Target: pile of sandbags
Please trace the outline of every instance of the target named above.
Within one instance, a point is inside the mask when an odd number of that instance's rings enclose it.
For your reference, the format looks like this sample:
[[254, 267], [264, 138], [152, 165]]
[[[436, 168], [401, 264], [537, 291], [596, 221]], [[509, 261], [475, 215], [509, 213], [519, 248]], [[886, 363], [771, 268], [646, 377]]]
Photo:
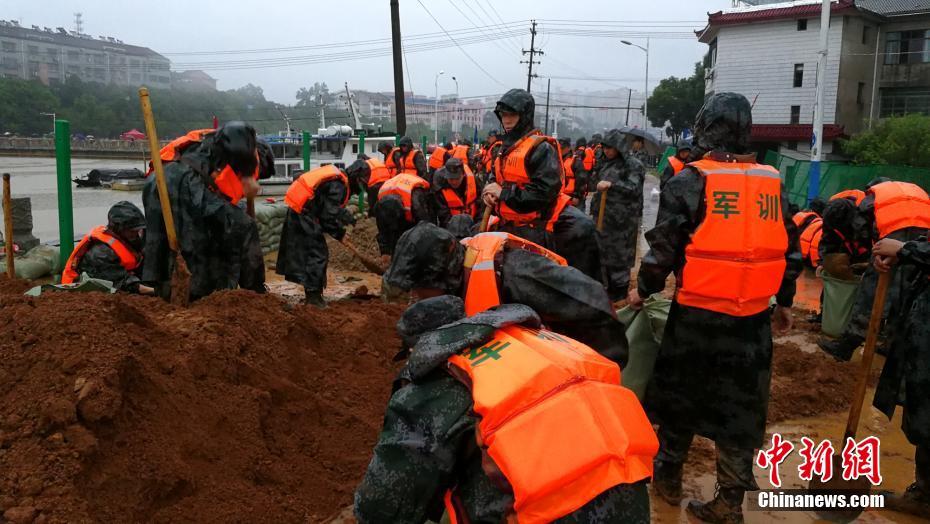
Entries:
[[255, 210], [255, 218], [257, 223], [261, 245], [264, 255], [279, 249], [281, 234], [288, 207], [283, 202], [271, 204], [263, 203], [256, 203]]
[[[14, 261], [14, 266], [16, 277], [22, 279], [32, 280], [60, 273], [62, 269], [59, 256], [59, 247], [40, 244], [27, 252], [22, 256], [17, 256]], [[6, 269], [6, 260], [0, 260], [0, 273], [5, 273]]]

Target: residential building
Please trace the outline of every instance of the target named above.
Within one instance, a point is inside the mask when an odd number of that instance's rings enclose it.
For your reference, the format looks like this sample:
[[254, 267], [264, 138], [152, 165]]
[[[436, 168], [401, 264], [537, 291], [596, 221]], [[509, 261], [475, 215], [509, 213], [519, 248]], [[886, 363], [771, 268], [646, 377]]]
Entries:
[[[711, 65], [707, 72], [706, 93], [735, 91], [744, 94], [754, 105], [752, 138], [758, 148], [809, 153], [816, 92], [821, 0], [795, 0], [797, 1], [745, 6], [710, 14], [707, 26], [698, 33], [699, 40], [710, 45]], [[826, 85], [824, 107], [824, 154], [833, 153], [835, 139], [855, 134], [867, 128], [878, 118], [908, 112], [930, 113], [930, 0], [834, 0], [831, 4], [827, 65], [823, 80]]]
[[167, 88], [171, 87], [170, 60], [148, 48], [126, 44], [116, 38], [100, 36], [95, 38], [88, 35], [71, 32], [59, 27], [54, 30], [37, 26], [23, 27], [16, 21], [0, 20], [0, 77], [19, 78], [42, 81], [45, 85], [62, 82], [69, 76], [78, 76], [82, 81], [132, 86], [145, 85], [156, 88]]
[[217, 80], [202, 70], [189, 70], [180, 72], [171, 71], [171, 80], [172, 88], [196, 91], [216, 91]]

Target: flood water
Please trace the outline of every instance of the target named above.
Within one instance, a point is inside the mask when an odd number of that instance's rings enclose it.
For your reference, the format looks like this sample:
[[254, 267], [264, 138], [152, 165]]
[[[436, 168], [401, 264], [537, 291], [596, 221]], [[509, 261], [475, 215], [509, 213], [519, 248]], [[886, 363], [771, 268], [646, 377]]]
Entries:
[[[32, 233], [44, 243], [59, 240], [56, 162], [54, 158], [39, 158], [0, 156], [0, 173], [11, 173], [11, 190], [13, 198], [26, 197], [31, 199], [34, 224]], [[114, 203], [124, 200], [132, 202], [141, 207], [141, 191], [116, 191], [98, 188], [78, 188], [72, 181], [71, 185], [74, 214], [74, 236], [81, 236], [95, 226], [107, 223], [107, 212]], [[137, 160], [73, 158], [71, 163], [72, 171], [72, 178], [79, 178], [94, 168], [137, 168], [141, 170], [145, 168], [141, 158]]]

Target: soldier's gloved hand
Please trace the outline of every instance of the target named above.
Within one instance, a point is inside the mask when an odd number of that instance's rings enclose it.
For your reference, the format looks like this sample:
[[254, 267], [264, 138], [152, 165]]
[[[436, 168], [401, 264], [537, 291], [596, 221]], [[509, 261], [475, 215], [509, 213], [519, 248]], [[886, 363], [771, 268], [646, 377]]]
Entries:
[[607, 181], [599, 181], [596, 186], [596, 190], [600, 192], [608, 190], [611, 186], [611, 182]]

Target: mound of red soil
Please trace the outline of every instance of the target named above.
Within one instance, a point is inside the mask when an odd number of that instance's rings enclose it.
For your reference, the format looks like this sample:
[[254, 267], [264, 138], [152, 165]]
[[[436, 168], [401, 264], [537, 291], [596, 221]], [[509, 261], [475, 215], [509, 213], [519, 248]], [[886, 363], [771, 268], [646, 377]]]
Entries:
[[[348, 228], [347, 237], [361, 253], [377, 261], [381, 257], [377, 241], [377, 230], [376, 221], [372, 218], [362, 218], [357, 221], [356, 225]], [[327, 236], [326, 238], [330, 253], [329, 266], [336, 269], [367, 272], [368, 270], [356, 257], [338, 242]]]
[[[838, 362], [820, 350], [813, 352], [804, 352], [795, 342], [775, 343], [774, 350], [768, 419], [769, 423], [848, 410], [859, 370], [859, 362]], [[873, 367], [877, 370], [881, 367], [876, 363]]]
[[30, 281], [21, 279], [10, 279], [3, 273], [0, 277], [0, 295], [9, 294], [13, 295], [17, 294], [21, 294], [33, 287], [33, 285]]
[[396, 369], [390, 362], [399, 345], [393, 327], [403, 307], [378, 303], [336, 303], [326, 310], [289, 306], [272, 296], [235, 291], [218, 293], [184, 309], [139, 296], [65, 293], [29, 298], [8, 293], [0, 299], [0, 514], [15, 522], [182, 522], [321, 522], [351, 503], [351, 496], [367, 465]]

